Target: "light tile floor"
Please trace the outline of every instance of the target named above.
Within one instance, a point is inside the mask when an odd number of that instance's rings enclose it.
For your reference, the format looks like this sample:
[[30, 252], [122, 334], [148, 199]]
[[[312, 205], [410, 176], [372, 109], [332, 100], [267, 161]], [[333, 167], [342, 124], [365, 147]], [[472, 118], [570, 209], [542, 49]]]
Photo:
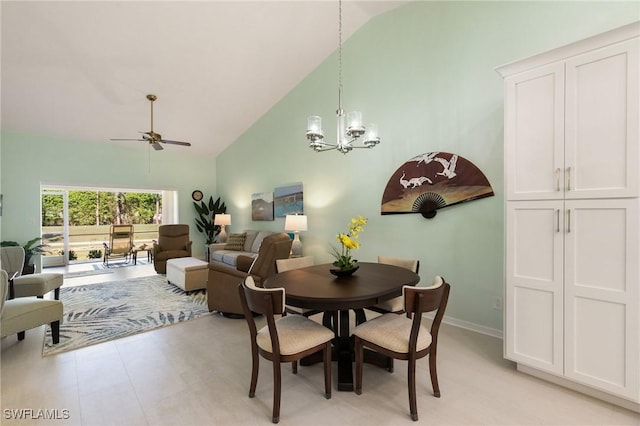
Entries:
[[[115, 341], [49, 357], [42, 357], [43, 327], [27, 331], [27, 338], [19, 343], [13, 335], [1, 340], [1, 389], [2, 425], [241, 425], [270, 424], [272, 401], [272, 371], [269, 363], [262, 359], [256, 397], [251, 399], [247, 397], [251, 368], [248, 334], [246, 322], [213, 315]], [[438, 369], [442, 398], [433, 398], [426, 359], [419, 360], [418, 397], [419, 423], [440, 425], [640, 425], [640, 415], [584, 395], [517, 372], [512, 363], [502, 358], [502, 340], [443, 324], [439, 341]], [[394, 374], [365, 365], [363, 395], [335, 390], [332, 399], [326, 400], [323, 395], [322, 366], [300, 367], [298, 375], [293, 375], [288, 367], [283, 368], [283, 391], [280, 425], [387, 425], [414, 424], [409, 418], [405, 363], [397, 360]], [[114, 273], [65, 280], [65, 286], [145, 275], [154, 273], [151, 265], [117, 269]], [[56, 410], [59, 418], [69, 414], [69, 419], [49, 420], [16, 420], [10, 418], [13, 409]]]

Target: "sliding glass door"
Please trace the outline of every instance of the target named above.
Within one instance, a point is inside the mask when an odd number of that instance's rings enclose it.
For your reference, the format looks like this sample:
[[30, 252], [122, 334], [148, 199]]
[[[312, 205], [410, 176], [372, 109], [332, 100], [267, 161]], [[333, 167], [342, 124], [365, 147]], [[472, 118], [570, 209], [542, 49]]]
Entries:
[[42, 231], [41, 229], [42, 242], [48, 246], [42, 258], [42, 267], [55, 266], [62, 266], [68, 264], [68, 256], [65, 256], [69, 249], [68, 228], [68, 192], [43, 189], [41, 192], [41, 215]]
[[[43, 267], [67, 265], [71, 263], [103, 260], [105, 245], [109, 243], [111, 225], [122, 224], [134, 224], [134, 246], [149, 246], [157, 239], [159, 223], [167, 222], [165, 216], [172, 217], [172, 201], [177, 197], [175, 191], [140, 191], [120, 190], [108, 188], [81, 188], [52, 186], [42, 186], [41, 193], [42, 208], [41, 222], [43, 243], [47, 244], [47, 252], [43, 257]], [[163, 212], [165, 201], [167, 205]]]

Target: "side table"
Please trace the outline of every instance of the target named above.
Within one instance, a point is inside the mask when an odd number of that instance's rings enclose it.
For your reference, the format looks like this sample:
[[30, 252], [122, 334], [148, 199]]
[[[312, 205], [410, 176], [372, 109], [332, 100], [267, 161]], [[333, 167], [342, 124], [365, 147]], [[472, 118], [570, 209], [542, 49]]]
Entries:
[[134, 265], [137, 265], [137, 257], [139, 252], [143, 252], [146, 251], [147, 253], [147, 259], [150, 263], [153, 259], [153, 252], [152, 254], [153, 247], [147, 244], [143, 244], [139, 246], [134, 246], [132, 250], [133, 262]]

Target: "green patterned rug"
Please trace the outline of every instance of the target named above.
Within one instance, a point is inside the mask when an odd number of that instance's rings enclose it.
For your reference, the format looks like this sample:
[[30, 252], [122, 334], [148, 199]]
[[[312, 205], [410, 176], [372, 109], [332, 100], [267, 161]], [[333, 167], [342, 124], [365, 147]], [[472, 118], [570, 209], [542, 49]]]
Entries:
[[64, 306], [64, 314], [60, 329], [60, 343], [52, 345], [51, 329], [48, 325], [44, 337], [43, 357], [113, 340], [189, 320], [208, 314], [205, 289], [187, 293], [172, 284], [168, 284], [165, 276], [155, 275], [122, 281], [115, 281], [65, 288], [61, 287], [60, 298]]

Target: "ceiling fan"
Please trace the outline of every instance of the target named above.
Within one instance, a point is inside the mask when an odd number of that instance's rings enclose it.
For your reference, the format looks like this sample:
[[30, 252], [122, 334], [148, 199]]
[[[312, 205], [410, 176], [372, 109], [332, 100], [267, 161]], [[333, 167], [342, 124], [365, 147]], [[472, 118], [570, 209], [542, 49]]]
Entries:
[[151, 111], [151, 122], [150, 131], [146, 132], [139, 132], [143, 135], [138, 139], [109, 139], [112, 141], [145, 141], [149, 143], [155, 150], [163, 150], [162, 144], [169, 144], [185, 146], [191, 146], [190, 142], [186, 142], [171, 140], [163, 139], [161, 135], [153, 131], [153, 104], [157, 97], [157, 95], [149, 94], [145, 97], [150, 101]]

